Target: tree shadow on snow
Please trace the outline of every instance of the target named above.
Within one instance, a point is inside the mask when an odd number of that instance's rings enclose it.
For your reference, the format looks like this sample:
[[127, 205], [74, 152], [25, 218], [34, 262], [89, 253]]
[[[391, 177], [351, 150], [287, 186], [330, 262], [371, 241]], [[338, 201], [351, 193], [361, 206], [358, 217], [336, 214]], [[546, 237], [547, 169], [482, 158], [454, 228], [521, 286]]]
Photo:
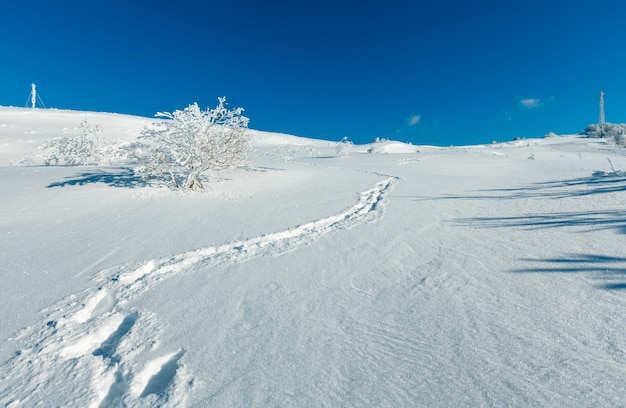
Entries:
[[[522, 187], [499, 189], [479, 190], [485, 194], [451, 195], [443, 196], [438, 199], [472, 199], [491, 200], [540, 198], [557, 199], [598, 194], [626, 192], [626, 173], [620, 172], [614, 172], [608, 173], [596, 171], [591, 177], [536, 183], [526, 187]], [[562, 227], [587, 227], [587, 231], [614, 229], [621, 233], [626, 233], [626, 210], [621, 209], [613, 210], [596, 210], [573, 212], [556, 212], [540, 214], [527, 214], [516, 216], [463, 218], [454, 220], [458, 223], [475, 227], [493, 228], [504, 227], [518, 227], [530, 229], [540, 229]]]
[[[518, 228], [534, 230], [570, 227], [581, 229], [583, 233], [610, 229], [626, 235], [626, 209], [619, 208], [614, 210], [599, 210], [526, 214], [512, 216], [463, 218], [454, 220], [457, 224], [480, 228]], [[596, 171], [592, 176], [565, 180], [535, 183], [525, 187], [483, 190], [478, 194], [445, 196], [440, 199], [477, 199], [482, 200], [505, 199], [556, 199], [622, 192], [626, 192], [626, 172], [614, 172], [608, 173]], [[545, 259], [523, 259], [538, 266], [510, 271], [518, 273], [580, 273], [593, 274], [595, 278], [606, 281], [599, 288], [610, 290], [626, 290], [626, 258], [589, 254], [569, 254], [562, 257]]]
[[622, 172], [610, 172], [596, 171], [589, 177], [584, 177], [567, 180], [554, 181], [535, 183], [527, 187], [504, 189], [494, 189], [485, 191], [508, 193], [507, 198], [527, 198], [540, 197], [557, 199], [561, 198], [612, 193], [626, 191], [626, 173]]
[[[494, 217], [459, 219], [458, 223], [465, 225], [482, 228], [502, 228], [511, 227], [515, 228], [536, 229], [567, 227], [584, 227], [586, 232], [608, 229], [615, 229], [622, 234], [626, 233], [626, 211], [621, 210], [603, 211], [556, 213], [510, 217]], [[579, 273], [594, 274], [597, 279], [608, 281], [609, 282], [597, 286], [602, 289], [613, 290], [626, 290], [626, 258], [601, 255], [585, 254], [570, 254], [559, 258], [535, 259], [521, 259], [524, 261], [536, 264], [536, 267], [512, 270], [511, 272], [522, 273]], [[614, 282], [617, 278], [618, 282]]]
[[[626, 211], [621, 210], [601, 211], [558, 213], [509, 217], [495, 217], [460, 219], [456, 222], [469, 226], [483, 228], [500, 228], [513, 227], [529, 229], [538, 229], [568, 227], [583, 227], [587, 232], [608, 229], [615, 229], [622, 234], [626, 233]], [[602, 289], [613, 290], [626, 290], [626, 258], [601, 255], [585, 254], [570, 254], [557, 258], [535, 259], [521, 259], [537, 266], [509, 271], [516, 273], [577, 273], [594, 274], [597, 279], [607, 281], [597, 286]]]
[[566, 180], [559, 180], [534, 183], [528, 186], [522, 187], [503, 188], [479, 190], [474, 194], [450, 195], [446, 195], [434, 199], [469, 199], [473, 200], [512, 199], [542, 198], [553, 199], [611, 193], [626, 191], [626, 172], [612, 172], [594, 171], [592, 176], [577, 178]]
[[66, 177], [66, 180], [49, 184], [47, 188], [83, 185], [98, 183], [102, 183], [114, 187], [133, 188], [146, 186], [147, 182], [140, 177], [137, 176], [131, 168], [111, 168], [106, 171], [102, 170], [87, 171], [74, 176]]
[[609, 229], [614, 229], [623, 234], [626, 234], [626, 210], [604, 210], [602, 211], [563, 212], [505, 217], [482, 217], [458, 219], [455, 222], [465, 225], [484, 228], [495, 228], [518, 227], [529, 229], [541, 229], [563, 227], [586, 227], [586, 231], [595, 231]]
[[540, 266], [514, 270], [510, 272], [519, 273], [562, 273], [569, 274], [576, 273], [595, 274], [594, 278], [604, 280], [609, 282], [598, 285], [599, 288], [610, 290], [626, 290], [626, 258], [587, 254], [570, 254], [560, 258], [538, 259], [524, 259], [524, 261], [540, 264]]

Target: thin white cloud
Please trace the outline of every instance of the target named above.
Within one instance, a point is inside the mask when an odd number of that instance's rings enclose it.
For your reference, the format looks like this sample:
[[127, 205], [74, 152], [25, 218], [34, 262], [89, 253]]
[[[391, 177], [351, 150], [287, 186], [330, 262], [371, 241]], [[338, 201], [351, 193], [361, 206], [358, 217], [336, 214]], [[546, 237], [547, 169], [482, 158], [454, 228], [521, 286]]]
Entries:
[[413, 126], [419, 123], [420, 119], [421, 119], [421, 115], [412, 115], [408, 120], [409, 126]]
[[514, 104], [501, 111], [499, 115], [488, 121], [490, 125], [517, 120], [520, 116], [531, 115], [538, 111], [550, 108], [557, 100], [555, 96], [547, 96], [549, 97], [533, 98], [513, 97], [510, 102]]
[[524, 98], [526, 99], [522, 99], [518, 102], [525, 108], [530, 109], [538, 108], [540, 105], [541, 107], [541, 102], [539, 99], [533, 98]]
[[399, 134], [404, 132], [409, 131], [409, 129], [416, 126], [421, 120], [421, 115], [417, 114], [414, 114], [407, 118], [405, 124], [400, 128], [396, 130], [396, 133]]

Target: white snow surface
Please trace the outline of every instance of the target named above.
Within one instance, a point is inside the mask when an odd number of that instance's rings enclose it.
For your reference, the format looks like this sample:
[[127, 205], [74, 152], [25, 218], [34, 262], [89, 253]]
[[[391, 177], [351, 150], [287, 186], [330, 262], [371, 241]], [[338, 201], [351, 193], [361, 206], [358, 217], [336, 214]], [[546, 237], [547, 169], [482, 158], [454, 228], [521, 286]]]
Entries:
[[603, 140], [567, 136], [489, 145], [441, 148], [388, 142], [343, 148], [339, 156], [333, 143], [251, 130], [254, 146], [249, 167], [225, 172], [203, 192], [187, 193], [145, 185], [126, 166], [54, 167], [11, 165], [49, 137], [79, 133], [81, 120], [103, 127], [103, 138], [119, 141], [131, 141], [151, 119], [104, 113], [0, 107], [0, 405], [4, 407], [412, 407], [616, 407], [626, 402], [626, 257], [624, 250], [626, 218], [626, 151]]

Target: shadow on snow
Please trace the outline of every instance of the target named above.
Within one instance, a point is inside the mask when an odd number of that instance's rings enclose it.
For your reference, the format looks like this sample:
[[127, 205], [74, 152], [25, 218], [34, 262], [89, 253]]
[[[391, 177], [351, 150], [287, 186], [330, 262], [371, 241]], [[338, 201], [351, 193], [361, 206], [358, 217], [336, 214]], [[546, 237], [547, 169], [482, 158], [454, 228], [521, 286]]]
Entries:
[[[515, 228], [538, 229], [571, 227], [584, 228], [587, 232], [612, 229], [626, 235], [626, 210], [617, 209], [615, 210], [596, 210], [576, 212], [560, 212], [514, 216], [465, 218], [455, 220], [460, 224], [481, 228]], [[612, 172], [608, 173], [596, 171], [592, 176], [567, 180], [536, 183], [526, 187], [500, 189], [480, 190], [485, 194], [450, 196], [441, 197], [441, 199], [530, 199], [535, 198], [556, 199], [622, 192], [626, 192], [626, 172]], [[539, 259], [524, 259], [524, 261], [536, 264], [538, 266], [510, 271], [517, 273], [582, 273], [595, 274], [597, 278], [607, 281], [597, 287], [609, 290], [626, 290], [626, 258], [591, 254], [569, 254], [559, 258]]]
[[[47, 188], [71, 186], [78, 186], [97, 183], [102, 183], [113, 187], [134, 188], [149, 186], [150, 182], [135, 174], [132, 168], [121, 167], [117, 167], [104, 170], [100, 169], [91, 171], [86, 171], [77, 175], [66, 177], [66, 180], [49, 184]], [[243, 170], [253, 172], [266, 172], [285, 171], [281, 168], [261, 167], [247, 167], [242, 167]], [[219, 181], [230, 180], [219, 175]], [[209, 178], [205, 174], [203, 180]], [[167, 185], [167, 182], [162, 183]]]
[[509, 217], [484, 217], [457, 219], [456, 221], [461, 224], [489, 228], [521, 227], [529, 229], [540, 229], [560, 227], [586, 227], [588, 231], [593, 231], [609, 229], [615, 229], [622, 233], [626, 233], [626, 210], [605, 210], [603, 211], [567, 212], [562, 212], [542, 214], [533, 214]]
[[146, 186], [147, 183], [141, 177], [137, 176], [131, 168], [110, 168], [112, 169], [102, 170], [87, 171], [74, 176], [66, 177], [65, 181], [52, 183], [47, 186], [48, 188], [59, 187], [84, 185], [98, 183], [102, 183], [114, 187], [134, 188]]
[[[538, 229], [564, 227], [586, 227], [588, 231], [595, 231], [605, 229], [616, 229], [622, 234], [626, 233], [626, 211], [597, 211], [593, 212], [565, 213], [554, 213], [542, 215], [533, 215], [514, 217], [501, 217], [461, 219], [456, 221], [462, 224], [487, 228], [497, 228], [516, 227], [532, 229]], [[592, 273], [597, 274], [598, 278], [608, 280], [620, 279], [622, 282], [615, 282], [599, 285], [599, 288], [614, 290], [626, 290], [626, 258], [601, 255], [583, 254], [570, 254], [559, 258], [537, 259], [523, 259], [523, 261], [534, 263], [540, 266], [514, 270], [510, 272], [525, 273]]]
[[[434, 199], [462, 199], [477, 200], [508, 199], [522, 199], [535, 198], [558, 199], [562, 198], [612, 193], [626, 191], [626, 172], [608, 172], [596, 171], [589, 177], [584, 177], [567, 180], [560, 180], [534, 183], [525, 187], [519, 187], [479, 190], [474, 194], [452, 195], [445, 195]], [[433, 199], [433, 197], [421, 197], [420, 200]]]
[[[475, 199], [486, 200], [543, 198], [554, 199], [612, 193], [626, 192], [626, 172], [614, 172], [608, 173], [597, 171], [590, 177], [566, 180], [535, 183], [527, 187], [481, 190], [484, 194], [444, 196], [439, 199]], [[559, 212], [540, 214], [526, 214], [518, 216], [484, 217], [457, 219], [457, 223], [487, 228], [506, 227], [524, 227], [530, 229], [538, 229], [558, 227], [587, 227], [589, 231], [609, 229], [615, 229], [622, 233], [626, 233], [626, 210], [618, 209], [614, 210], [595, 210], [576, 212]]]
[[626, 191], [626, 173], [622, 172], [609, 172], [595, 171], [592, 176], [565, 180], [536, 183], [528, 187], [505, 189], [501, 189], [485, 190], [488, 192], [497, 192], [507, 193], [506, 198], [527, 198], [540, 197], [557, 199], [561, 198], [611, 193]]
[[598, 279], [609, 280], [607, 281], [620, 280], [617, 282], [610, 282], [599, 285], [599, 288], [610, 290], [626, 290], [626, 258], [587, 254], [571, 254], [560, 258], [538, 259], [524, 259], [524, 261], [542, 264], [536, 267], [526, 268], [513, 270], [514, 273], [579, 273], [596, 274]]

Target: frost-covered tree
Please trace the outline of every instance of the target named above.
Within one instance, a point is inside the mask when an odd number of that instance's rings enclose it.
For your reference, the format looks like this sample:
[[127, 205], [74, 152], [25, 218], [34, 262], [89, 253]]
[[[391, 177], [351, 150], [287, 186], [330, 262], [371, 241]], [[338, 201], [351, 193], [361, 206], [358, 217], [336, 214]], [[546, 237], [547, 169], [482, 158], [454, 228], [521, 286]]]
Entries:
[[61, 164], [69, 166], [90, 165], [95, 165], [100, 164], [107, 159], [107, 147], [105, 141], [100, 135], [102, 128], [98, 125], [93, 126], [88, 123], [86, 119], [80, 123], [81, 135], [76, 137], [58, 137], [47, 140], [37, 148], [44, 152], [44, 165], [57, 165]]
[[239, 166], [245, 163], [250, 144], [246, 130], [249, 120], [242, 115], [243, 108], [226, 109], [226, 97], [218, 98], [219, 104], [213, 109], [201, 110], [196, 102], [183, 110], [177, 110], [172, 113], [157, 113], [156, 117], [166, 119], [144, 129], [133, 147], [132, 156], [140, 162], [135, 171], [144, 178], [156, 178], [176, 187], [195, 190], [204, 188], [200, 179], [205, 172], [222, 170]]
[[353, 146], [353, 144], [346, 135], [335, 145], [336, 156], [343, 156], [348, 154]]
[[596, 138], [605, 138], [614, 139], [617, 144], [622, 146], [626, 146], [626, 124], [605, 123], [603, 124], [596, 124], [588, 125], [584, 131], [583, 134], [589, 137]]

